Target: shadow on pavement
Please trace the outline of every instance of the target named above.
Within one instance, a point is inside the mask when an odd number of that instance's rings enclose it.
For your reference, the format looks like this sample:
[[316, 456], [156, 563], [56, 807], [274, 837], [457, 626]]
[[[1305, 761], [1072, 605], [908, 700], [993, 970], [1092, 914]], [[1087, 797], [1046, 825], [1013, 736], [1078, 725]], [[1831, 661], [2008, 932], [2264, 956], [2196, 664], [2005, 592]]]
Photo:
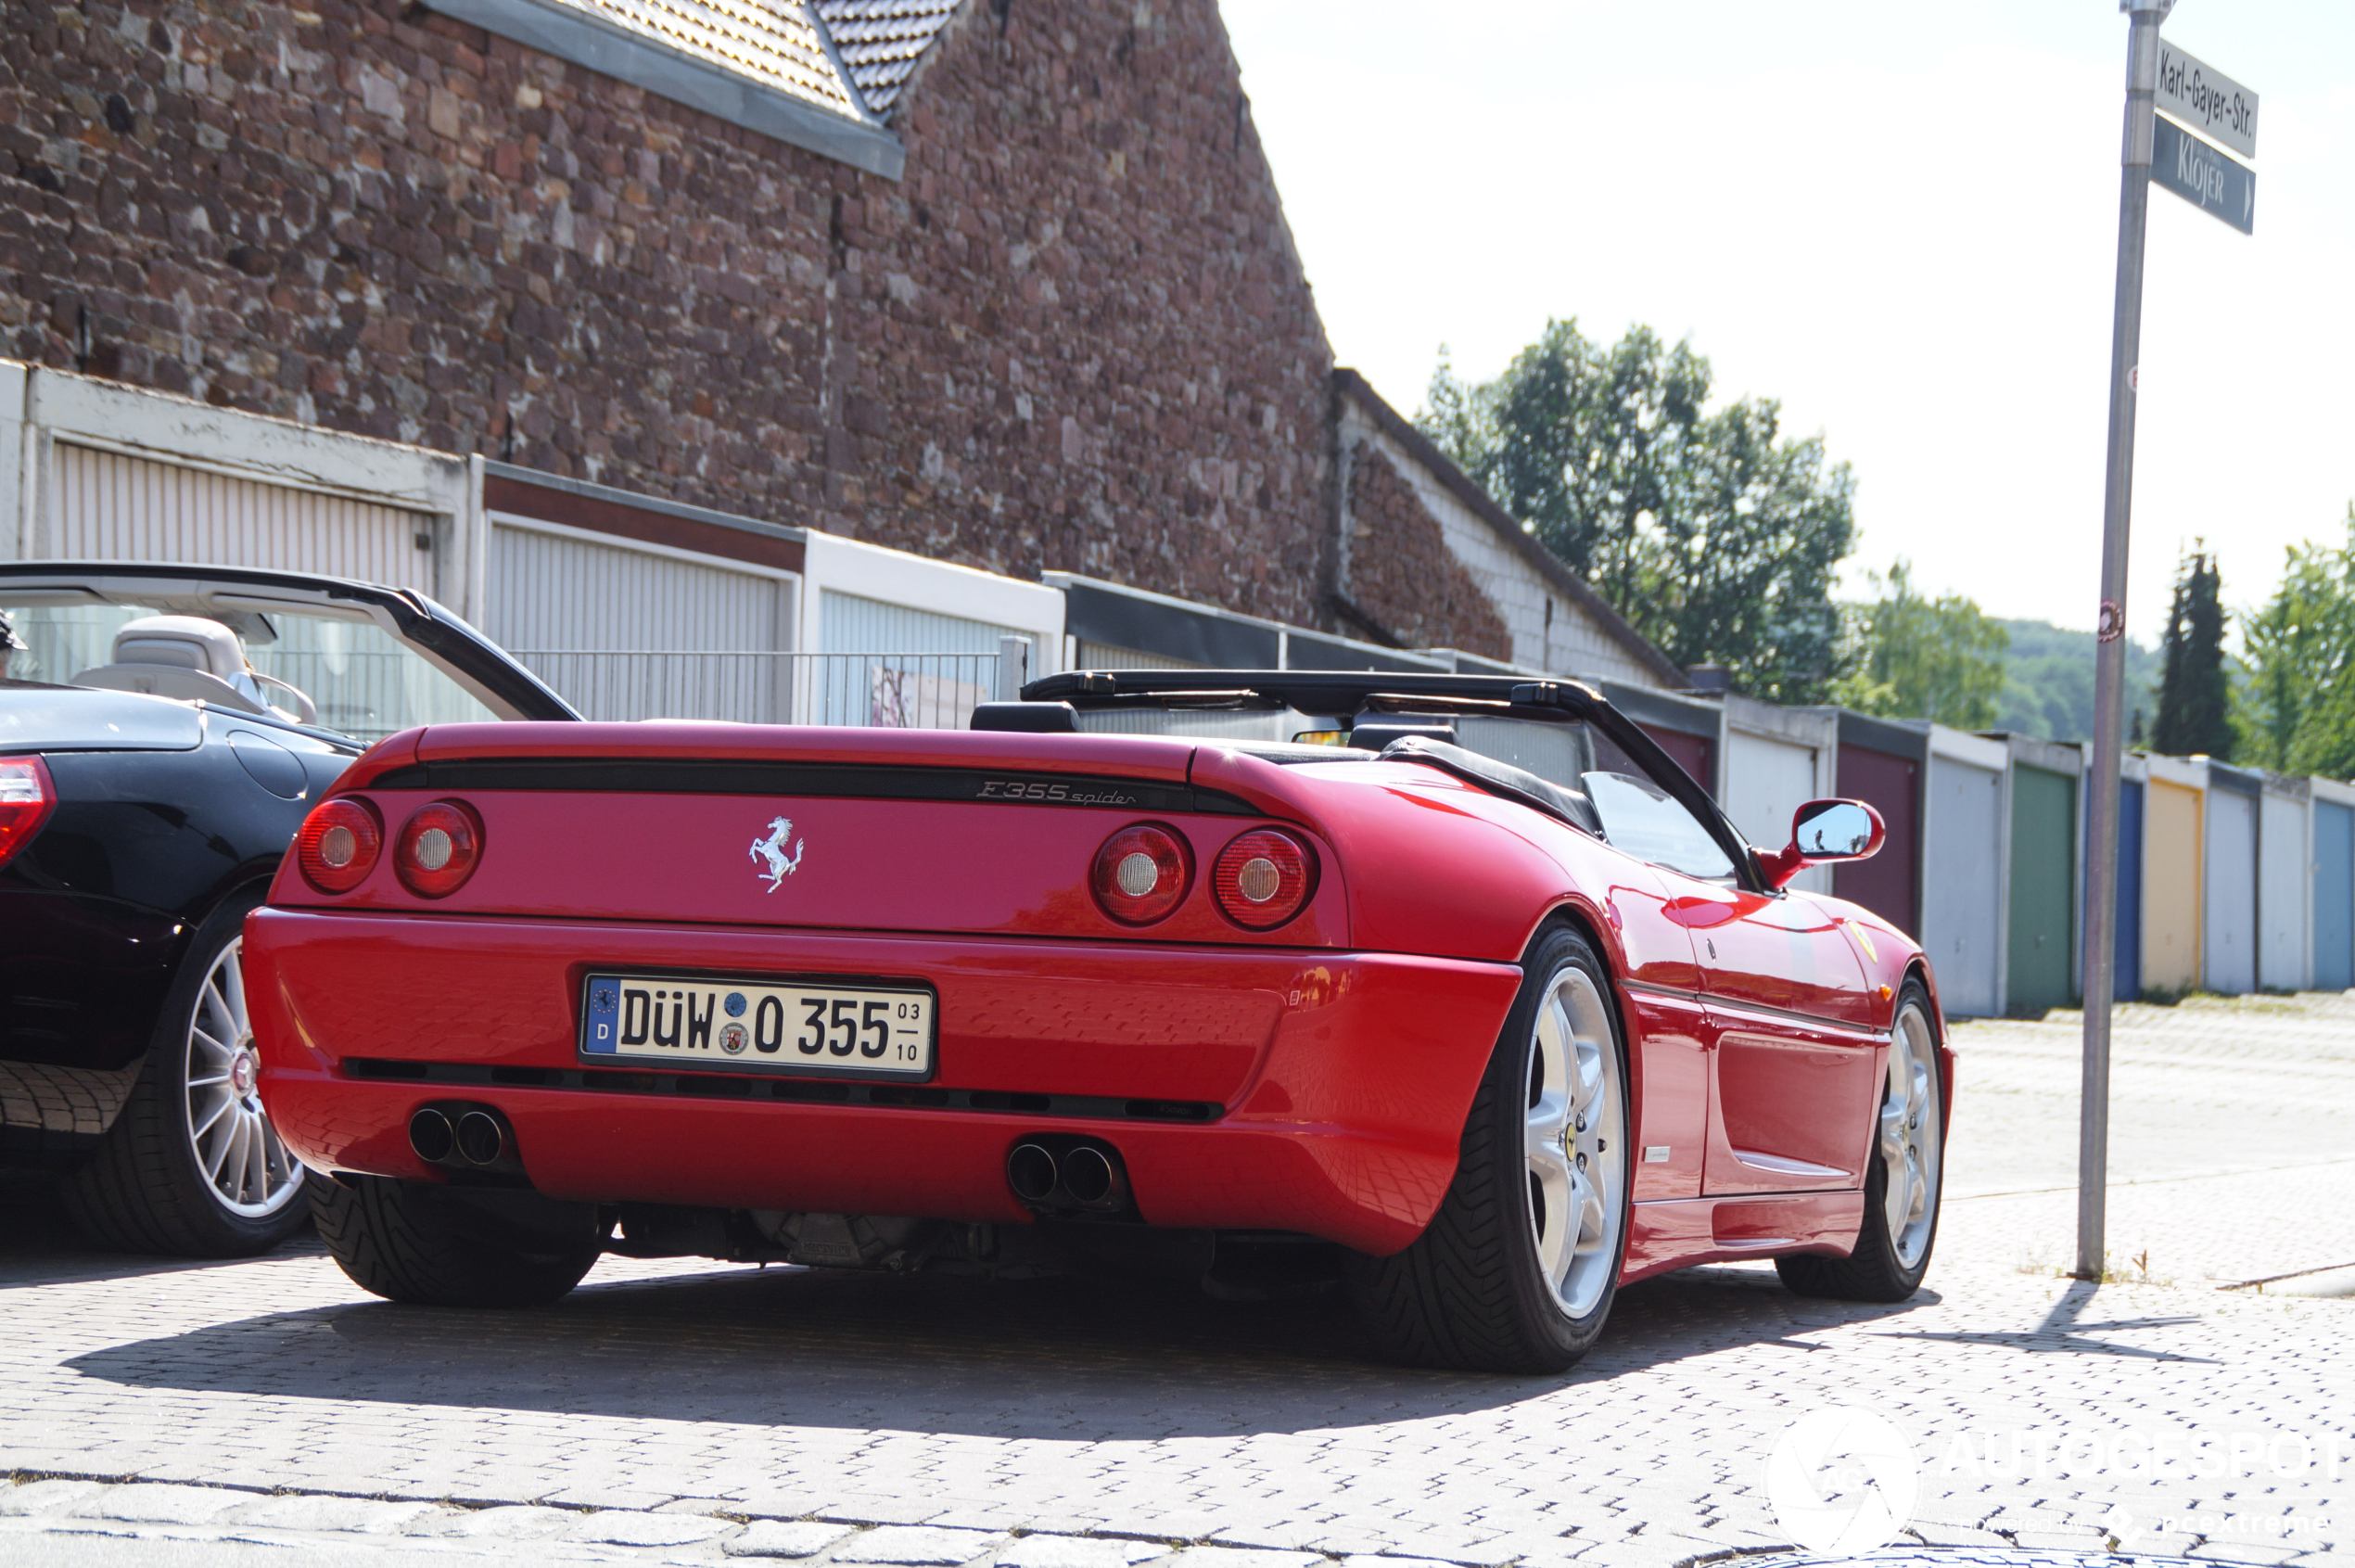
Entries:
[[[0, 1292], [25, 1287], [133, 1278], [240, 1266], [252, 1260], [193, 1258], [126, 1254], [109, 1250], [77, 1229], [68, 1216], [53, 1182], [43, 1177], [0, 1176]], [[308, 1229], [269, 1256], [280, 1257], [315, 1254], [322, 1250]]]
[[1183, 1289], [1059, 1280], [1015, 1281], [743, 1268], [589, 1285], [550, 1308], [526, 1312], [448, 1311], [372, 1302], [273, 1314], [95, 1351], [66, 1363], [86, 1377], [141, 1387], [634, 1418], [1091, 1441], [1330, 1429], [1497, 1408], [1572, 1385], [1735, 1345], [1776, 1341], [1801, 1353], [1819, 1348], [1795, 1337], [1814, 1327], [1887, 1318], [1939, 1299], [1928, 1292], [1900, 1308], [1805, 1301], [1782, 1293], [1770, 1272], [1706, 1268], [1644, 1283], [1624, 1293], [1600, 1347], [1566, 1378], [1523, 1379], [1400, 1369], [1382, 1363], [1337, 1295], [1255, 1305], [1216, 1302]]

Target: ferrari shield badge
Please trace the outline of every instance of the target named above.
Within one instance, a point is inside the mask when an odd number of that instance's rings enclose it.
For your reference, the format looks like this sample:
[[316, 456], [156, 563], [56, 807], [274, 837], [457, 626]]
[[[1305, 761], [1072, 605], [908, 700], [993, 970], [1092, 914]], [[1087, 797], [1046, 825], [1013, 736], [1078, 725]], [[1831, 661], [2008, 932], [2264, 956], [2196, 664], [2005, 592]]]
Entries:
[[[806, 839], [793, 840], [793, 823], [788, 818], [772, 818], [767, 837], [753, 841], [747, 853], [761, 864], [756, 867], [756, 875], [766, 877], [768, 892], [775, 892], [784, 877], [796, 872], [806, 848]], [[786, 847], [789, 842], [792, 846], [789, 855]]]

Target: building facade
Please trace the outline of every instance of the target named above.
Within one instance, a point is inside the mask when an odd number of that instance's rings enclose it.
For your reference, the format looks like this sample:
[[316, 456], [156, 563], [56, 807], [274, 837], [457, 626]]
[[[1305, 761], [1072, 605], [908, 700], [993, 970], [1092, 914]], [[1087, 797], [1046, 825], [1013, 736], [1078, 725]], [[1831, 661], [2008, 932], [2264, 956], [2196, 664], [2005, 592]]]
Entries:
[[475, 459], [760, 525], [856, 540], [1030, 580], [1055, 569], [1379, 644], [1455, 648], [1534, 668], [1681, 685], [1679, 676], [1471, 488], [1331, 356], [1213, 0], [329, 0], [300, 9], [263, 0], [92, 0], [73, 7], [0, 0], [0, 351], [22, 362], [334, 433]]

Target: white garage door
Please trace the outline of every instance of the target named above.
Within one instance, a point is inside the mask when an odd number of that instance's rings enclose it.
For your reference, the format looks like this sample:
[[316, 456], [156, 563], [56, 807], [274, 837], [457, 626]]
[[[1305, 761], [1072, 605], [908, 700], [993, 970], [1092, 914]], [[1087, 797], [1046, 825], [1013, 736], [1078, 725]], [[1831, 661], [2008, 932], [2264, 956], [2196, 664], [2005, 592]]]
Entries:
[[[1814, 748], [1734, 731], [1726, 735], [1725, 809], [1750, 844], [1772, 852], [1789, 845], [1791, 823], [1798, 808], [1816, 797], [1816, 754]], [[1829, 891], [1831, 873], [1824, 867], [1799, 873], [1790, 886], [1812, 891]]]
[[2223, 787], [2208, 791], [2209, 810], [2203, 943], [2206, 988], [2225, 995], [2244, 994], [2256, 988], [2257, 817], [2255, 798]]
[[2265, 988], [2301, 989], [2310, 983], [2307, 925], [2310, 854], [2308, 843], [2309, 803], [2268, 793], [2260, 797], [2260, 910], [2259, 981]]
[[493, 519], [485, 630], [592, 719], [699, 718], [783, 723], [790, 720], [793, 579], [506, 523]]
[[311, 491], [58, 441], [55, 449], [53, 511], [55, 554], [61, 558], [237, 566], [326, 574], [438, 594], [432, 517], [401, 508]]
[[1932, 758], [1923, 902], [1923, 947], [1932, 967], [1944, 1011], [1956, 1016], [1986, 1016], [1997, 1012], [1999, 935], [2001, 774], [1943, 756]]

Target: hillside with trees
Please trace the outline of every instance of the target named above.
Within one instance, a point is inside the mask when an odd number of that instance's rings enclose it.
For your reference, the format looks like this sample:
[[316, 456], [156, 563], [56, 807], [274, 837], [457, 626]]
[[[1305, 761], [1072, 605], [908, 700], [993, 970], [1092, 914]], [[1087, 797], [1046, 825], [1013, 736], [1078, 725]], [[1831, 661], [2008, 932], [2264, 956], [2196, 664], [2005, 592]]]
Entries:
[[[2007, 619], [1997, 622], [2009, 636], [1992, 728], [2064, 743], [2091, 740], [2094, 728], [2094, 635], [2089, 631], [2072, 631], [2039, 620]], [[2145, 741], [2156, 710], [2160, 662], [2158, 653], [2131, 640], [2127, 642], [2125, 708], [2129, 746], [2136, 744], [2138, 734]]]

